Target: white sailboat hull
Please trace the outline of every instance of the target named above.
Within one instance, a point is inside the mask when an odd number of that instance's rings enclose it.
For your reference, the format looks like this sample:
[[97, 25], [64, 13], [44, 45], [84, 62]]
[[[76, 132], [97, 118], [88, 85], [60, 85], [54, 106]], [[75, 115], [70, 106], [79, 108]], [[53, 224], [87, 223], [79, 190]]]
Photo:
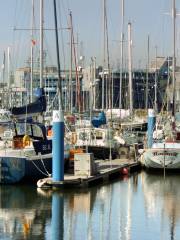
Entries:
[[167, 169], [172, 170], [179, 169], [180, 171], [180, 144], [177, 144], [176, 142], [174, 149], [171, 145], [171, 148], [166, 148], [168, 147], [162, 148], [156, 148], [146, 149], [141, 158], [141, 161], [144, 166], [145, 167], [149, 169]]

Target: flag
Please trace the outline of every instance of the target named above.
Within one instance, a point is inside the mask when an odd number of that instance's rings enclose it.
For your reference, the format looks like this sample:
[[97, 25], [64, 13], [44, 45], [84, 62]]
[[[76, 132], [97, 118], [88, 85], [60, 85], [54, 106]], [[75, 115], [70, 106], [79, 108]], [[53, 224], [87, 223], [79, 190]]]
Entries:
[[36, 42], [33, 38], [31, 41], [31, 42], [33, 46], [37, 43]]

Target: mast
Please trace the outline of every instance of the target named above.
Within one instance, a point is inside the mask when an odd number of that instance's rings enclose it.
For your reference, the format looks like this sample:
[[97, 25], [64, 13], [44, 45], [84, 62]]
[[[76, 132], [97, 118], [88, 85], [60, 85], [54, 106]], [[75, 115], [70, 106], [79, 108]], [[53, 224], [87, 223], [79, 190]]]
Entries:
[[3, 86], [2, 101], [2, 106], [4, 109], [5, 105], [5, 101], [7, 106], [7, 96], [5, 94], [6, 90], [5, 92], [5, 67], [6, 57], [5, 52], [4, 50], [3, 57], [2, 72], [2, 80]]
[[[168, 93], [169, 95], [169, 91], [170, 79], [170, 59], [168, 56], [168, 77], [167, 81]], [[169, 97], [167, 94], [167, 113], [169, 110]]]
[[145, 103], [145, 107], [147, 111], [148, 107], [148, 95], [149, 81], [149, 75], [148, 77], [149, 73], [149, 36], [148, 34], [148, 39], [147, 54], [147, 63], [146, 78], [146, 91], [145, 95], [146, 93], [145, 98], [146, 102]]
[[73, 41], [73, 37], [72, 30], [73, 32], [72, 25], [72, 13], [71, 10], [69, 14], [70, 20], [70, 73], [69, 82], [70, 80], [69, 87], [70, 103], [70, 111], [72, 115], [73, 109], [73, 93], [72, 78], [72, 63], [73, 53], [72, 49], [73, 51], [72, 45]]
[[31, 68], [30, 72], [31, 70], [30, 83], [30, 102], [32, 102], [33, 98], [32, 100], [33, 96], [33, 66], [34, 68], [33, 63], [33, 53], [34, 41], [33, 37], [34, 33], [33, 35], [34, 21], [34, 0], [32, 0], [32, 18], [31, 29], [32, 27], [31, 32]]
[[52, 173], [53, 181], [64, 181], [64, 114], [63, 109], [62, 94], [62, 90], [61, 79], [62, 81], [61, 74], [60, 64], [59, 47], [57, 21], [56, 0], [53, 1], [54, 5], [54, 15], [55, 29], [56, 49], [57, 59], [58, 73], [57, 92], [59, 104], [58, 109], [53, 111], [53, 136], [52, 143], [53, 149], [52, 153], [53, 157], [52, 162]]
[[93, 80], [94, 78], [93, 83], [93, 108], [95, 111], [96, 107], [96, 57], [93, 58], [93, 64], [94, 62], [93, 67]]
[[7, 52], [7, 64], [8, 78], [8, 89], [10, 89], [10, 47], [8, 47]]
[[8, 47], [7, 52], [7, 73], [8, 77], [7, 75], [8, 83], [7, 84], [8, 90], [8, 92], [7, 90], [9, 97], [8, 95], [9, 101], [9, 106], [12, 107], [12, 94], [11, 89], [10, 74], [10, 47]]
[[104, 33], [103, 38], [103, 62], [102, 77], [102, 110], [104, 110], [104, 85], [105, 87], [104, 80], [105, 80], [104, 77], [105, 59], [105, 27], [106, 29], [105, 24], [105, 18], [106, 0], [103, 0], [103, 35]]
[[62, 113], [63, 109], [62, 93], [62, 89], [61, 80], [62, 82], [61, 73], [60, 63], [59, 48], [58, 32], [57, 23], [57, 17], [56, 4], [56, 0], [54, 0], [54, 14], [55, 26], [55, 30], [56, 46], [57, 59], [58, 71], [58, 78], [57, 87], [58, 95], [59, 105], [59, 109]]
[[111, 95], [111, 106], [112, 104], [111, 108], [113, 109], [114, 105], [114, 76], [113, 69], [111, 75], [112, 80], [112, 84]]
[[119, 91], [119, 108], [121, 113], [122, 105], [122, 82], [123, 66], [123, 57], [124, 41], [124, 0], [122, 0], [121, 5], [122, 3], [121, 8], [122, 12], [121, 15], [122, 19], [121, 17], [121, 41], [120, 39], [121, 43], [120, 41], [121, 48], [120, 55], [120, 76]]
[[129, 103], [130, 111], [130, 116], [132, 115], [133, 109], [133, 95], [132, 80], [132, 45], [131, 30], [131, 24], [129, 21], [128, 26], [128, 61], [129, 77], [129, 91], [130, 105]]
[[155, 92], [154, 93], [155, 95], [154, 102], [155, 113], [156, 115], [158, 110], [157, 105], [157, 45], [155, 48], [155, 83], [154, 88], [155, 86]]
[[44, 21], [43, 10], [43, 6], [44, 0], [40, 0], [40, 88], [44, 87], [43, 86], [43, 25]]
[[175, 0], [171, 0], [173, 1], [172, 7], [173, 5], [172, 9], [173, 25], [173, 64], [172, 68], [173, 66], [172, 79], [172, 83], [173, 99], [172, 114], [174, 117], [175, 113], [175, 74], [176, 60], [176, 56], [175, 52], [176, 46], [175, 35], [176, 31], [175, 33], [176, 25], [176, 15]]

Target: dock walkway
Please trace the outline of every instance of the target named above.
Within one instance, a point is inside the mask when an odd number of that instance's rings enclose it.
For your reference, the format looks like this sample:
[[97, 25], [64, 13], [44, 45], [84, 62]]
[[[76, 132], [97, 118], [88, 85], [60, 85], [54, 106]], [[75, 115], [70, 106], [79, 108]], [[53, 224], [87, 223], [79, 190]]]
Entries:
[[139, 170], [141, 166], [140, 162], [135, 162], [134, 160], [124, 159], [116, 159], [111, 161], [107, 160], [101, 160], [95, 161], [96, 167], [96, 174], [92, 175], [93, 176], [83, 175], [78, 175], [65, 173], [64, 177], [64, 181], [55, 181], [54, 182], [52, 178], [47, 178], [41, 179], [38, 181], [37, 186], [41, 188], [47, 188], [78, 187], [88, 187], [99, 184], [100, 183], [107, 182], [120, 176], [132, 172]]

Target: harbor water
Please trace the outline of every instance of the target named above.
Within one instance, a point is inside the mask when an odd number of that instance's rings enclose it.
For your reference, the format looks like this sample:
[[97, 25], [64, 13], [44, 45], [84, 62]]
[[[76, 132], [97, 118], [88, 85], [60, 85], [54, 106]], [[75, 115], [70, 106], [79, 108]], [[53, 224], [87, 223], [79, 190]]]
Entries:
[[142, 172], [122, 177], [112, 182], [87, 189], [72, 189], [57, 191], [37, 189], [35, 186], [25, 185], [7, 186], [0, 186], [0, 239], [9, 240], [9, 239], [58, 240], [62, 239], [73, 240], [83, 240], [87, 239], [98, 240], [110, 239], [115, 240], [157, 240], [180, 239], [180, 206], [179, 202], [180, 196], [180, 175], [167, 175], [165, 179], [163, 175]]

